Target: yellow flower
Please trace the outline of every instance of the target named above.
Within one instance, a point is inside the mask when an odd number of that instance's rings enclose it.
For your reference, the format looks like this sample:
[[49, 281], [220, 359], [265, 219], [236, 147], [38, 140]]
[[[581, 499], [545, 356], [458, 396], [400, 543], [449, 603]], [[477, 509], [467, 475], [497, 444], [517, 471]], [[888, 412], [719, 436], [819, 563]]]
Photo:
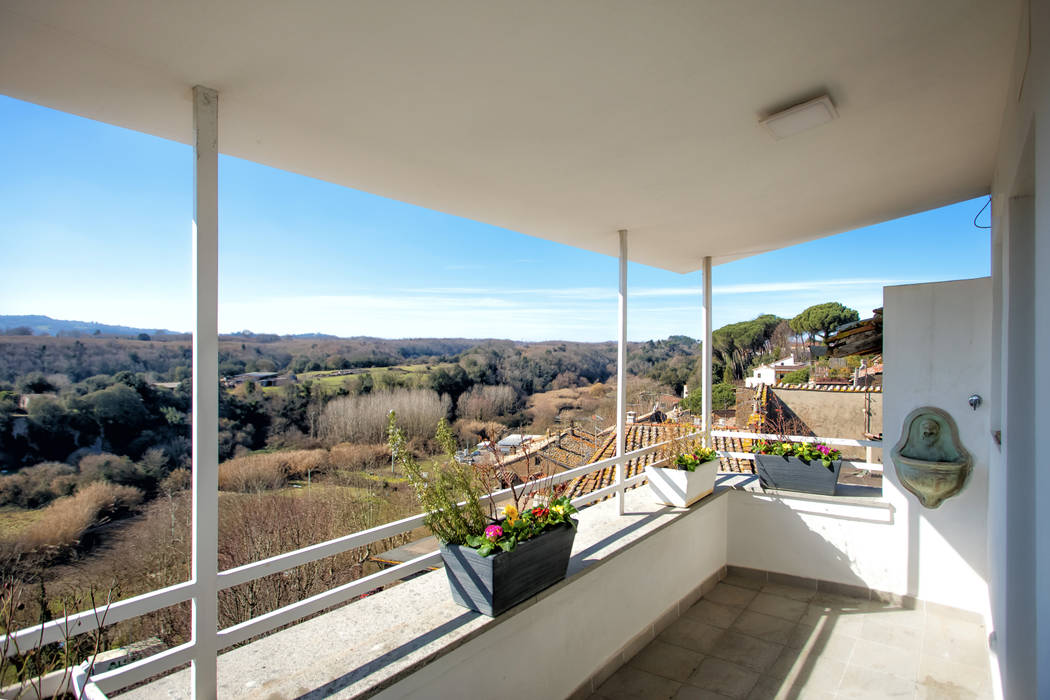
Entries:
[[512, 504], [505, 506], [503, 514], [506, 519], [508, 523], [512, 524], [516, 522], [519, 518], [519, 514], [518, 510], [515, 505]]
[[565, 516], [567, 511], [567, 507], [562, 504], [551, 506], [551, 510], [561, 516]]

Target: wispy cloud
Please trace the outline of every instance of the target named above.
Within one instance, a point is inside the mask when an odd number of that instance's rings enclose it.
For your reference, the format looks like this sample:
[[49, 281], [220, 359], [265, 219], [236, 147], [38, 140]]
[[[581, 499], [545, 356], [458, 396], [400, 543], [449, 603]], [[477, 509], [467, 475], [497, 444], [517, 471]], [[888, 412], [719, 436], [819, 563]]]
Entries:
[[[773, 280], [761, 282], [717, 285], [713, 287], [714, 297], [753, 294], [770, 294], [804, 292], [823, 292], [834, 293], [853, 288], [880, 288], [887, 285], [912, 283], [916, 280], [889, 280], [870, 278], [845, 278], [841, 279], [819, 279], [795, 281], [783, 281]], [[527, 297], [537, 298], [541, 297], [564, 298], [580, 300], [614, 300], [617, 296], [617, 290], [611, 286], [607, 287], [508, 288], [500, 287], [460, 287], [398, 288], [389, 291], [403, 294], [444, 296], [449, 295]], [[628, 287], [628, 296], [634, 298], [649, 298], [700, 297], [702, 288], [698, 285], [677, 287]]]

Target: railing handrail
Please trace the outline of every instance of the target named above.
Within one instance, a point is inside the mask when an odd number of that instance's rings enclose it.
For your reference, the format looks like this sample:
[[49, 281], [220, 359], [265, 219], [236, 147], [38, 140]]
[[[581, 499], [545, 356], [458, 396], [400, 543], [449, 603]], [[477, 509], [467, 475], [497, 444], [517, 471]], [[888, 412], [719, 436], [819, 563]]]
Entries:
[[[98, 630], [100, 620], [107, 625], [137, 617], [189, 600], [194, 596], [195, 586], [194, 581], [185, 581], [169, 587], [73, 614], [46, 623], [25, 628], [0, 637], [0, 644], [7, 640], [7, 656], [18, 654], [34, 647], [62, 641], [69, 637]], [[219, 591], [224, 589], [371, 544], [378, 540], [404, 533], [423, 526], [423, 515], [419, 514], [237, 567], [219, 572]], [[614, 456], [559, 473], [524, 486], [527, 495], [549, 484], [556, 485], [616, 464], [620, 458]], [[644, 456], [665, 446], [667, 441], [627, 453], [622, 457], [628, 461]], [[512, 494], [512, 489], [507, 488], [482, 496], [482, 502], [498, 501]]]
[[[62, 641], [72, 636], [93, 631], [100, 627], [140, 616], [190, 600], [197, 592], [197, 582], [186, 581], [166, 588], [70, 615], [58, 620], [22, 629], [0, 637], [8, 656], [22, 652], [29, 648]], [[223, 649], [338, 604], [390, 582], [432, 567], [440, 561], [438, 553], [429, 553], [220, 630], [219, 636]], [[419, 514], [219, 572], [219, 591], [364, 546], [423, 526], [423, 515]], [[89, 689], [110, 692], [181, 665], [189, 659], [194, 643], [190, 642], [83, 680]], [[497, 502], [515, 493], [527, 495], [546, 487], [568, 482], [596, 471], [644, 457], [671, 444], [669, 440], [560, 472], [520, 487], [503, 489], [483, 496], [482, 503]], [[639, 485], [646, 479], [643, 472], [622, 481], [587, 493], [572, 500], [577, 507], [585, 507], [621, 490]], [[808, 442], [818, 441], [842, 446], [881, 447], [881, 442], [804, 436], [787, 436], [791, 441]], [[784, 439], [784, 436], [732, 431], [712, 431], [712, 437], [755, 439]], [[754, 454], [719, 451], [720, 456], [736, 459], [754, 459]], [[699, 439], [703, 433], [698, 430], [677, 439]], [[861, 468], [880, 468], [878, 464], [850, 462]]]
[[836, 438], [809, 436], [783, 435], [764, 433], [757, 433], [738, 431], [725, 431], [713, 430], [711, 436], [733, 438], [787, 441], [794, 442], [820, 442], [830, 445], [880, 448], [884, 447], [882, 441], [872, 440], [862, 440], [843, 438]]

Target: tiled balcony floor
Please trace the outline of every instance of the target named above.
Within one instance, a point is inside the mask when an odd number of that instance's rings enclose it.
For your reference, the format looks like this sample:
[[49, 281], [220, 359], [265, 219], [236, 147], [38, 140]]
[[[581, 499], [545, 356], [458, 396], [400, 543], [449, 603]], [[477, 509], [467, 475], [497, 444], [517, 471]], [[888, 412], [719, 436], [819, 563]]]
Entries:
[[595, 700], [634, 698], [718, 699], [727, 698], [991, 698], [986, 634], [982, 623], [954, 612], [920, 604], [914, 609], [778, 584], [732, 574], [615, 673], [591, 697]]

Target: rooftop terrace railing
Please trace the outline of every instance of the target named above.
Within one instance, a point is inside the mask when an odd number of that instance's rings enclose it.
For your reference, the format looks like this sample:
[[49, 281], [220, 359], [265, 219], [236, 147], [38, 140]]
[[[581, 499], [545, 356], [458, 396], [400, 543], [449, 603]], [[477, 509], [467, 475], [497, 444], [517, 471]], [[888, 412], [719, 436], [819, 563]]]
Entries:
[[[7, 656], [23, 653], [32, 648], [57, 642], [188, 601], [198, 594], [198, 584], [192, 580], [0, 636], [0, 644]], [[436, 550], [218, 631], [219, 649], [225, 649], [345, 602], [379, 587], [438, 566], [442, 560]], [[422, 527], [424, 515], [420, 514], [220, 572], [218, 590], [200, 592], [207, 595], [357, 548]], [[98, 699], [107, 693], [141, 682], [192, 661], [195, 643], [191, 641], [125, 665], [91, 674], [86, 662], [73, 675], [73, 689], [78, 697]], [[665, 448], [670, 442], [663, 442], [564, 471], [524, 486], [525, 496], [548, 486], [568, 482], [595, 471], [621, 465]], [[582, 508], [645, 482], [645, 473], [640, 473], [609, 486], [589, 492], [573, 500], [573, 505]], [[840, 446], [881, 447], [881, 443], [875, 441], [789, 436], [794, 441], [819, 441]], [[712, 431], [714, 437], [753, 439], [784, 439], [780, 436], [728, 431]], [[482, 497], [483, 502], [499, 502], [523, 490], [504, 489]], [[752, 453], [720, 451], [721, 456], [738, 459], [753, 459]], [[880, 471], [882, 466], [868, 461], [849, 464], [872, 471]], [[703, 433], [695, 432], [683, 437], [698, 440]]]
[[[875, 440], [859, 440], [855, 439], [789, 435], [788, 436], [772, 434], [737, 431], [725, 431], [713, 430], [711, 436], [716, 437], [758, 440], [768, 440], [798, 442], [821, 442], [831, 446], [846, 447], [865, 447], [867, 455], [865, 461], [842, 460], [844, 466], [848, 466], [880, 474], [883, 470], [883, 464], [872, 461], [872, 455], [871, 450], [883, 448], [883, 442]], [[728, 458], [754, 461], [755, 455], [749, 452], [720, 451], [721, 455]]]

